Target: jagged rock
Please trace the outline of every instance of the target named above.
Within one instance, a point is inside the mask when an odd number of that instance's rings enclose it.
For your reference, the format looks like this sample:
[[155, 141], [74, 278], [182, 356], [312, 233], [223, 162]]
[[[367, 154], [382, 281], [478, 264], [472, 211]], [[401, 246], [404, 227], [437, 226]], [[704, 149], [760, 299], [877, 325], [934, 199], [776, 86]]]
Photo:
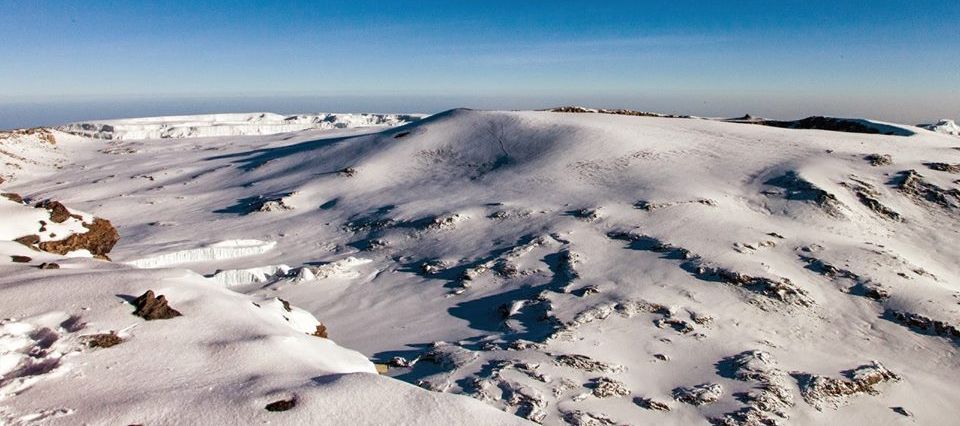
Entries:
[[592, 387], [594, 396], [598, 398], [617, 397], [621, 397], [629, 395], [631, 391], [621, 382], [611, 378], [605, 377], [600, 377], [593, 380], [589, 387]]
[[714, 383], [706, 383], [690, 387], [681, 387], [675, 388], [672, 392], [674, 399], [684, 403], [699, 406], [713, 403], [720, 399], [723, 393], [723, 389], [721, 385]]
[[40, 269], [47, 270], [54, 269], [58, 269], [60, 268], [59, 264], [51, 262], [50, 263], [46, 262], [45, 262], [37, 266], [39, 270]]
[[148, 290], [142, 295], [136, 299], [133, 303], [136, 307], [134, 315], [139, 316], [147, 320], [169, 319], [183, 315], [180, 312], [168, 306], [169, 305], [164, 295], [156, 296], [152, 290]]
[[844, 379], [831, 378], [824, 376], [805, 374], [795, 374], [801, 389], [801, 394], [806, 402], [818, 410], [822, 410], [827, 405], [837, 408], [845, 404], [848, 397], [864, 394], [878, 394], [875, 386], [882, 383], [899, 381], [900, 377], [887, 369], [877, 361], [872, 361], [871, 363], [842, 373], [848, 378]]

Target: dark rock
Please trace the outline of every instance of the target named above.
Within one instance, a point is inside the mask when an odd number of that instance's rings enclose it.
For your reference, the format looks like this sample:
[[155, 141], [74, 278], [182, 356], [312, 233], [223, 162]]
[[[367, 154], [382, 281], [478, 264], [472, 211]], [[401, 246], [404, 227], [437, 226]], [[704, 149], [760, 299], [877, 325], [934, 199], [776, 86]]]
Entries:
[[43, 262], [45, 263], [41, 263], [38, 267], [40, 269], [58, 269], [60, 268], [59, 264], [50, 262], [51, 263]]
[[32, 258], [25, 256], [17, 255], [13, 255], [9, 257], [11, 257], [11, 261], [15, 263], [28, 263], [32, 261]]
[[149, 290], [134, 301], [136, 308], [134, 315], [139, 316], [147, 320], [168, 319], [183, 315], [180, 312], [168, 306], [168, 303], [164, 295], [156, 296], [152, 290]]
[[264, 407], [267, 411], [276, 412], [280, 412], [287, 411], [295, 407], [297, 401], [295, 397], [288, 400], [279, 400], [268, 404]]

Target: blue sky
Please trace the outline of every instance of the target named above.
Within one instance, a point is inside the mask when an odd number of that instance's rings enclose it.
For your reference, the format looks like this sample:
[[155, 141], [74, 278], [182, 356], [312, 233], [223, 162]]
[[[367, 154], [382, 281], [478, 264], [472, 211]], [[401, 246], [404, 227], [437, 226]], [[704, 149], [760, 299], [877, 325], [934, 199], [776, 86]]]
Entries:
[[0, 128], [77, 119], [152, 114], [211, 112], [218, 109], [292, 112], [312, 110], [433, 111], [459, 106], [486, 108], [537, 108], [570, 103], [708, 115], [754, 114], [785, 118], [814, 114], [861, 116], [910, 122], [960, 116], [960, 11], [958, 1], [614, 1], [314, 1], [310, 2], [180, 1], [0, 1]]

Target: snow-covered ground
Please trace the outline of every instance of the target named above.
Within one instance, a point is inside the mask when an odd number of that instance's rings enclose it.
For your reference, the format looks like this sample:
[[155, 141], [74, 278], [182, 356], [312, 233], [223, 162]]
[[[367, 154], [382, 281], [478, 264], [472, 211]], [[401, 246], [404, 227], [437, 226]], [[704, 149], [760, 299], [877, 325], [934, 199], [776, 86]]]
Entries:
[[[960, 137], [864, 120], [807, 122], [883, 130], [876, 134], [764, 126], [731, 121], [583, 112], [492, 112], [454, 110], [394, 128], [295, 129], [292, 133], [166, 140], [89, 139], [54, 131], [55, 144], [28, 137], [6, 142], [24, 159], [43, 158], [17, 168], [3, 165], [4, 191], [19, 192], [32, 202], [49, 199], [111, 221], [121, 235], [107, 262], [38, 253], [16, 243], [0, 243], [4, 255], [32, 256], [26, 265], [0, 259], [0, 307], [4, 311], [3, 342], [2, 418], [12, 423], [40, 415], [63, 423], [304, 422], [492, 424], [521, 417], [546, 424], [759, 424], [770, 422], [793, 424], [949, 424], [960, 414], [960, 359], [956, 348], [960, 339]], [[182, 317], [145, 322], [133, 315], [129, 300], [149, 290], [165, 296]], [[81, 335], [115, 330], [125, 342], [107, 349], [81, 347]], [[296, 407], [281, 413], [264, 410], [265, 403], [296, 399]], [[320, 323], [330, 339], [307, 334]], [[368, 360], [390, 366], [383, 378]], [[60, 270], [27, 266], [56, 261]]]
[[125, 119], [72, 123], [58, 127], [59, 131], [91, 138], [115, 140], [131, 140], [169, 138], [215, 137], [249, 135], [265, 135], [314, 129], [329, 129], [394, 126], [415, 121], [424, 116], [420, 114], [346, 114], [326, 113], [285, 116], [272, 113], [251, 113], [249, 114], [216, 114]]

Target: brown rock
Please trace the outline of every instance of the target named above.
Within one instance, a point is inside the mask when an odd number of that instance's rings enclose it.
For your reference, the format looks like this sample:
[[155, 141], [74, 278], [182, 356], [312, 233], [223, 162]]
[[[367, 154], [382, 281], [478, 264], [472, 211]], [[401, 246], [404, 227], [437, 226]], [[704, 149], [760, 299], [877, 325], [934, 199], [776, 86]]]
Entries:
[[12, 201], [23, 204], [23, 199], [19, 194], [13, 193], [2, 193], [0, 196], [2, 196]]
[[327, 329], [325, 325], [321, 323], [316, 326], [315, 332], [311, 335], [323, 338], [328, 338]]
[[71, 217], [71, 214], [65, 206], [59, 202], [50, 200], [46, 200], [36, 205], [36, 207], [45, 209], [51, 211], [51, 220], [56, 223], [62, 223]]
[[9, 257], [11, 257], [11, 261], [15, 263], [27, 263], [32, 261], [32, 258], [25, 256], [17, 255], [13, 255]]
[[37, 267], [40, 269], [58, 269], [60, 268], [59, 264], [55, 263], [50, 263], [44, 262]]
[[119, 234], [109, 221], [101, 218], [95, 218], [93, 224], [83, 224], [89, 231], [82, 234], [74, 234], [63, 240], [43, 242], [38, 245], [41, 250], [62, 255], [76, 250], [85, 249], [98, 258], [110, 260], [106, 256], [119, 239]]
[[34, 235], [28, 235], [16, 238], [14, 241], [27, 246], [34, 248], [33, 245], [39, 243], [40, 239], [39, 235], [32, 234]]
[[84, 339], [90, 348], [108, 348], [119, 344], [123, 342], [123, 339], [118, 336], [113, 332], [108, 333], [84, 336]]
[[168, 306], [168, 302], [163, 295], [156, 296], [152, 290], [148, 290], [133, 302], [137, 309], [133, 314], [141, 317], [147, 320], [170, 319], [182, 315], [180, 312]]

